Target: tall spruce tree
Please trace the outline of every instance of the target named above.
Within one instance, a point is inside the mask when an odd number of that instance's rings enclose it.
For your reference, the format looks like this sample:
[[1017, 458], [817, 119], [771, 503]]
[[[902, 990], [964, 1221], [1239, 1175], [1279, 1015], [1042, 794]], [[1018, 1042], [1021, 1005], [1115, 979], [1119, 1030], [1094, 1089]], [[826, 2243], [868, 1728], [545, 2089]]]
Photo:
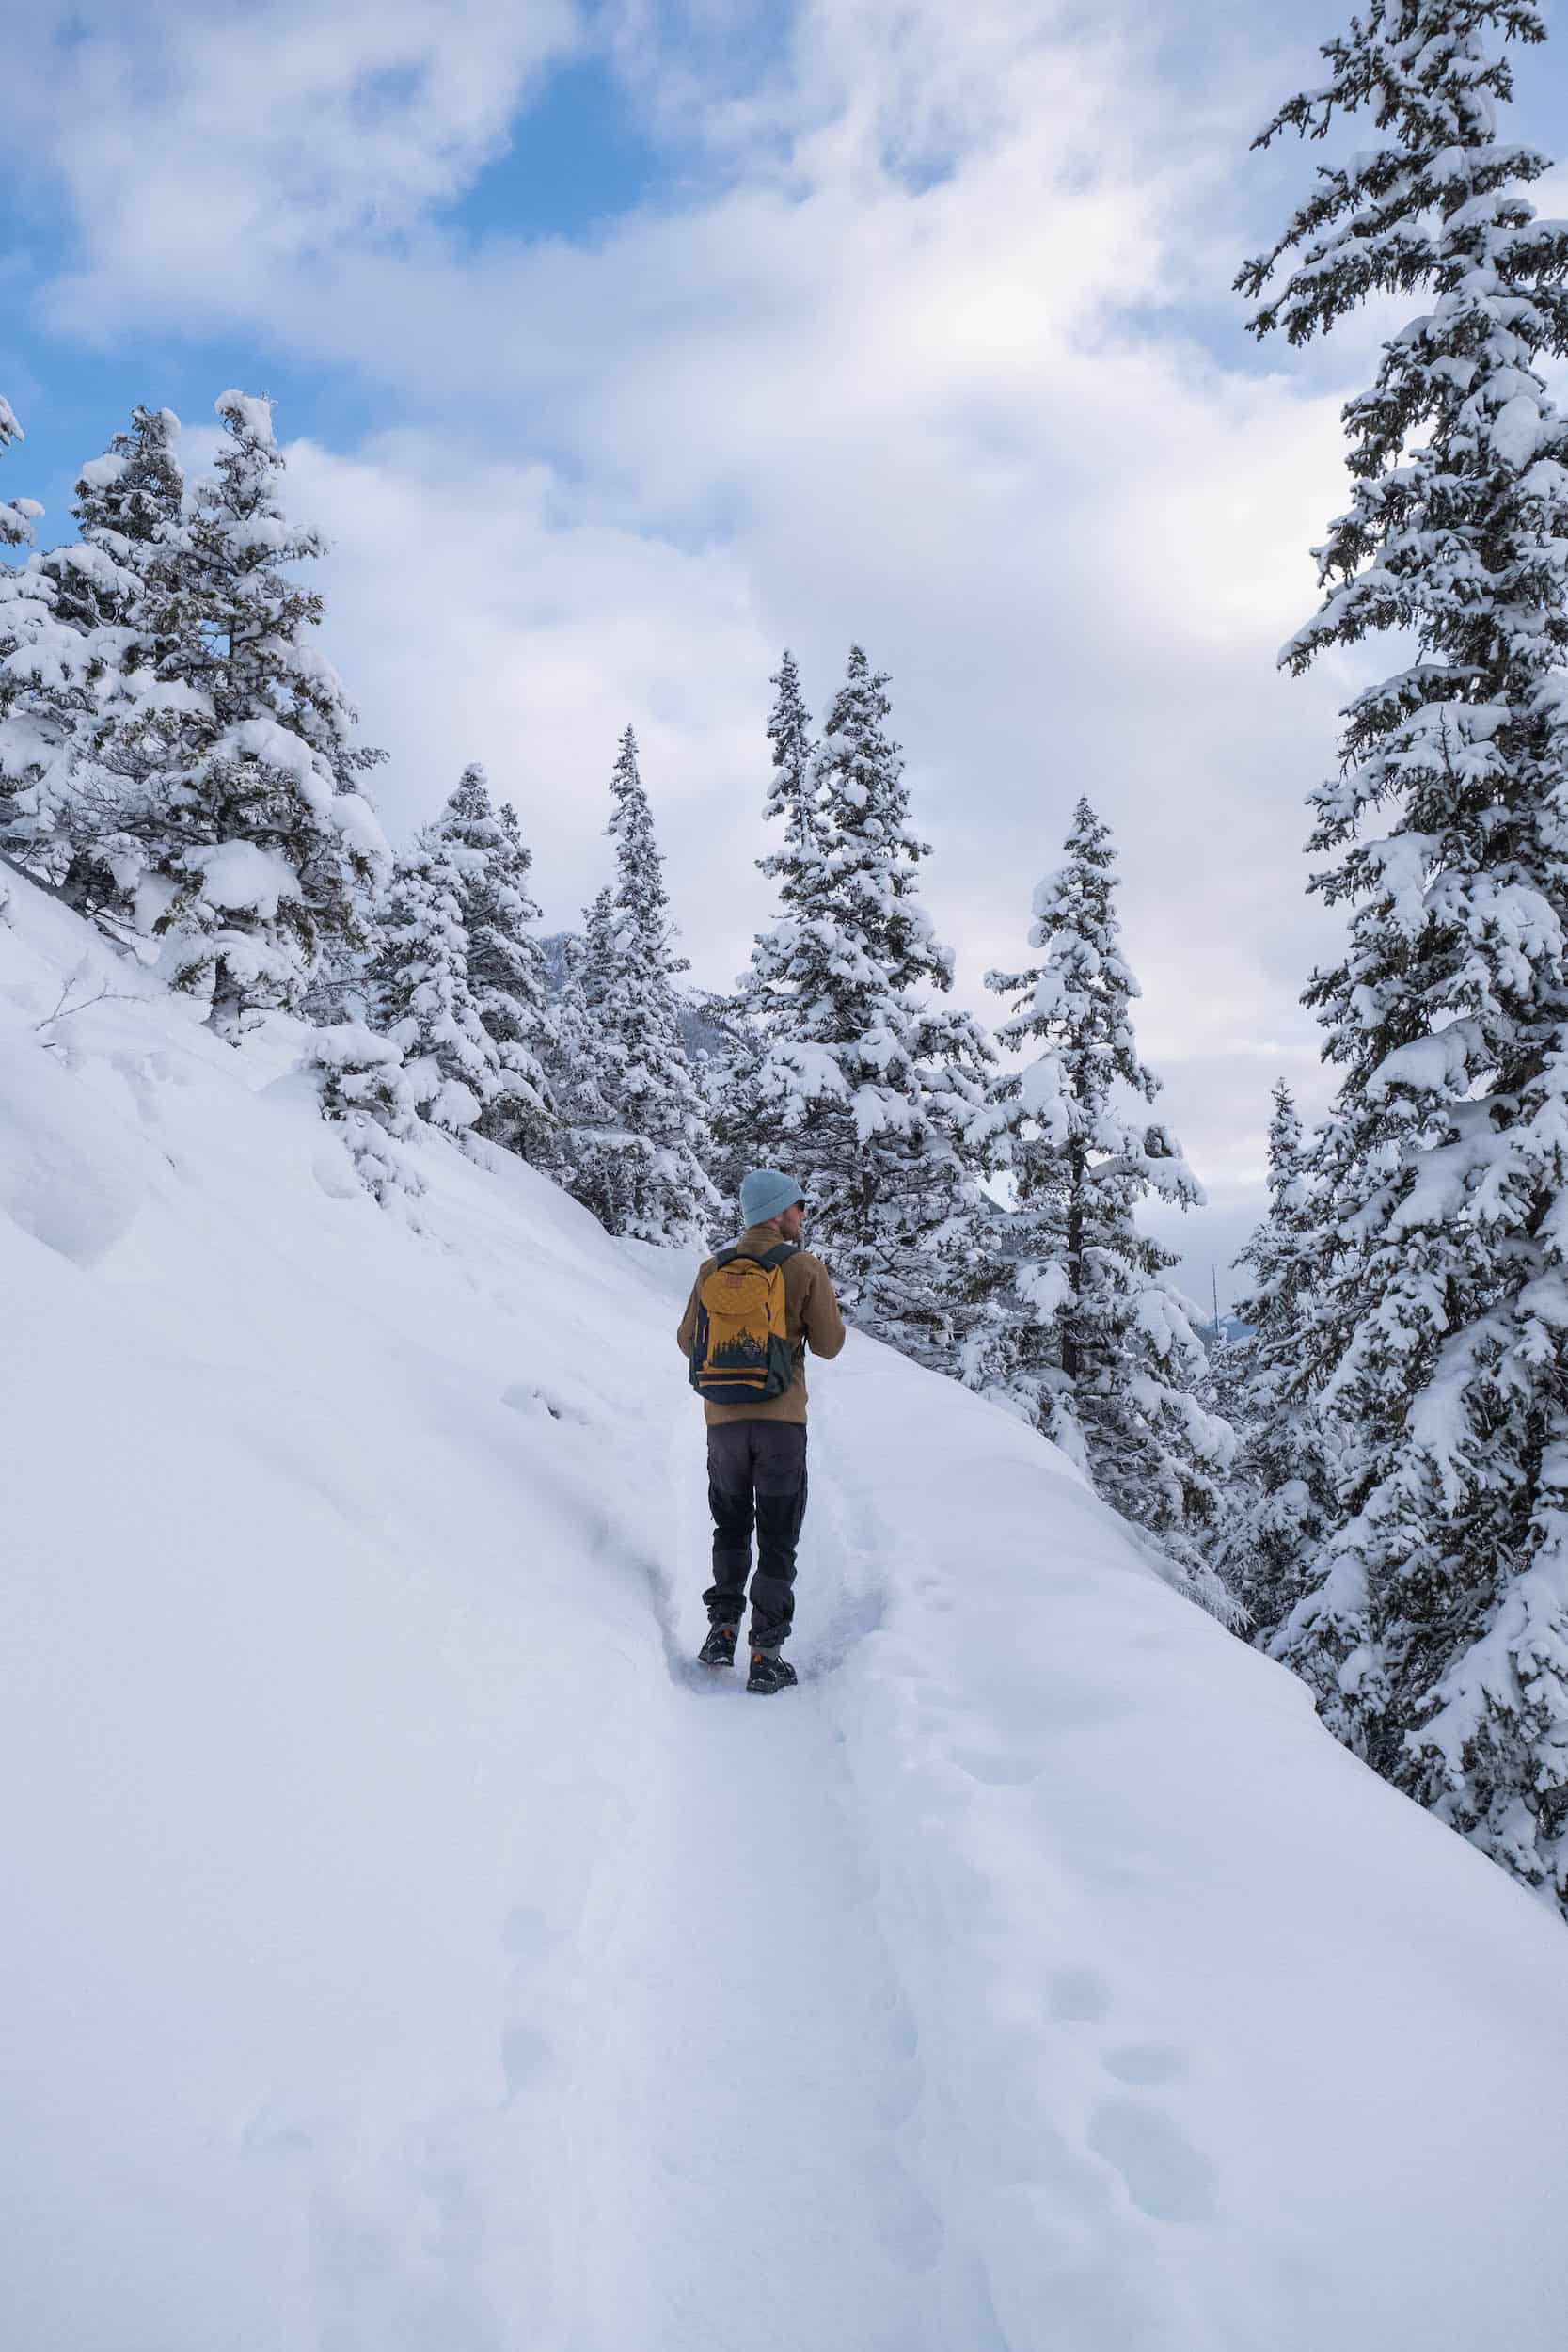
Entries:
[[411, 1096], [420, 1116], [459, 1138], [476, 1125], [501, 1088], [500, 1055], [482, 1018], [470, 979], [470, 939], [465, 919], [466, 863], [460, 850], [437, 824], [426, 829], [395, 868], [377, 922], [378, 951], [371, 977], [379, 1026], [401, 1050]]
[[135, 668], [147, 660], [150, 650], [141, 638], [146, 573], [154, 553], [181, 522], [185, 484], [175, 448], [182, 425], [171, 410], [133, 409], [130, 430], [114, 434], [104, 453], [82, 466], [75, 486], [72, 510], [80, 539], [52, 550], [42, 559], [43, 568], [55, 581], [58, 616], [84, 634], [99, 628], [121, 628], [127, 633], [126, 665]]
[[533, 929], [541, 914], [529, 887], [532, 854], [524, 843], [516, 812], [508, 803], [495, 807], [483, 767], [469, 764], [426, 838], [440, 845], [456, 874], [460, 916], [467, 943], [467, 982], [481, 1025], [495, 1049], [496, 1083], [476, 1124], [478, 1132], [543, 1168], [554, 1165], [556, 1113], [546, 1071], [549, 1020], [543, 949]]
[[705, 1168], [713, 1149], [703, 1099], [691, 1073], [680, 1029], [675, 980], [688, 964], [678, 952], [648, 800], [641, 779], [635, 736], [629, 726], [622, 737], [611, 778], [612, 811], [608, 829], [615, 849], [616, 881], [610, 898], [595, 903], [569, 1020], [583, 1025], [586, 1058], [571, 1120], [572, 1188], [615, 1234], [689, 1247], [706, 1238], [721, 1207]]
[[[32, 551], [16, 566], [0, 560], [0, 845], [10, 859], [56, 881], [63, 863], [55, 855], [56, 813], [70, 770], [77, 730], [96, 708], [96, 655], [85, 635], [59, 615], [58, 588], [46, 557]], [[41, 506], [32, 499], [0, 500], [0, 548], [30, 548]], [[24, 437], [9, 403], [0, 398], [0, 453]]]
[[606, 1015], [616, 953], [614, 891], [607, 884], [585, 912], [582, 932], [562, 940], [562, 980], [554, 1004], [546, 1073], [560, 1113], [557, 1145], [557, 1174], [564, 1186], [611, 1232], [620, 1231], [626, 1207], [621, 1186], [626, 1157], [625, 1132], [619, 1111], [619, 1066]]
[[371, 892], [389, 863], [377, 819], [356, 785], [381, 755], [355, 743], [355, 716], [337, 674], [307, 637], [322, 617], [322, 596], [294, 577], [293, 565], [325, 550], [319, 533], [289, 523], [278, 499], [283, 458], [275, 445], [270, 403], [230, 391], [215, 404], [228, 434], [213, 478], [195, 486], [177, 527], [164, 526], [148, 568], [143, 627], [157, 653], [133, 707], [99, 729], [94, 753], [101, 771], [122, 785], [116, 818], [116, 869], [125, 908], [163, 941], [162, 967], [173, 985], [210, 999], [210, 1025], [235, 1041], [249, 1008], [299, 1007], [323, 949], [359, 938]]
[[144, 804], [146, 782], [159, 764], [137, 716], [144, 698], [156, 695], [162, 660], [177, 650], [166, 602], [153, 591], [153, 569], [171, 554], [182, 518], [184, 484], [175, 447], [182, 427], [171, 411], [136, 407], [128, 432], [115, 434], [105, 453], [81, 468], [72, 509], [81, 537], [48, 552], [41, 565], [55, 585], [55, 613], [82, 637], [92, 695], [75, 699], [67, 751], [48, 809], [50, 859], [70, 902], [115, 930], [131, 910], [126, 887], [143, 869], [135, 840], [124, 829], [125, 811]]
[[791, 662], [781, 670], [773, 726], [775, 779], [770, 807], [785, 820], [784, 844], [769, 863], [779, 881], [782, 914], [754, 950], [749, 1000], [767, 1044], [757, 1081], [760, 1123], [800, 1174], [814, 1202], [814, 1233], [831, 1260], [847, 1307], [858, 1322], [927, 1361], [950, 1367], [956, 1356], [955, 1300], [944, 1277], [943, 1253], [974, 1204], [975, 1161], [966, 1142], [971, 1122], [982, 1108], [990, 1045], [974, 1021], [915, 992], [949, 993], [954, 970], [917, 896], [916, 869], [929, 849], [911, 830], [900, 748], [886, 734], [888, 680], [855, 645], [815, 756], [805, 765], [809, 735]]
[[[34, 681], [27, 658], [34, 643], [54, 626], [52, 587], [28, 564], [18, 569], [0, 562], [0, 842], [12, 851], [20, 846], [19, 820], [24, 813], [22, 799], [37, 777], [40, 748], [26, 709]], [[37, 501], [0, 499], [0, 548], [25, 548], [32, 545], [35, 522], [44, 512]], [[9, 402], [0, 396], [0, 454], [25, 437]]]
[[780, 903], [786, 911], [803, 903], [805, 879], [821, 855], [822, 834], [819, 755], [794, 655], [785, 648], [779, 670], [769, 680], [778, 690], [767, 730], [772, 748], [773, 773], [765, 807], [766, 818], [783, 822], [783, 845], [758, 861], [759, 870], [778, 880]]
[[733, 1235], [735, 1206], [742, 1179], [749, 1168], [775, 1161], [782, 1145], [764, 1115], [760, 1080], [767, 1047], [744, 982], [733, 995], [705, 997], [700, 1008], [705, 1042], [691, 1057], [693, 1075], [704, 1103], [711, 1137], [708, 1170], [722, 1205], [720, 1221], [722, 1236]]
[[1249, 1287], [1235, 1309], [1250, 1334], [1231, 1350], [1227, 1402], [1241, 1440], [1225, 1500], [1220, 1541], [1212, 1555], [1223, 1578], [1243, 1605], [1259, 1638], [1265, 1643], [1300, 1597], [1302, 1580], [1328, 1525], [1332, 1498], [1316, 1412], [1307, 1387], [1303, 1327], [1311, 1311], [1310, 1287], [1321, 1245], [1319, 1209], [1310, 1180], [1309, 1157], [1291, 1090], [1283, 1078], [1275, 1087], [1268, 1139], [1268, 1213], [1236, 1260], [1249, 1274]]
[[1136, 1051], [1130, 1007], [1140, 992], [1120, 948], [1111, 834], [1085, 799], [1079, 800], [1066, 845], [1067, 864], [1037, 887], [1030, 940], [1044, 961], [1019, 973], [988, 975], [988, 987], [1014, 1000], [1012, 1018], [997, 1032], [1003, 1048], [1035, 1057], [994, 1080], [990, 1123], [1013, 1179], [1022, 1226], [1011, 1247], [1013, 1310], [971, 1377], [1032, 1404], [1039, 1426], [1085, 1465], [1099, 1492], [1124, 1516], [1147, 1529], [1197, 1597], [1223, 1614], [1231, 1613], [1204, 1549], [1219, 1514], [1219, 1479], [1234, 1443], [1228, 1426], [1199, 1401], [1208, 1359], [1185, 1305], [1162, 1279], [1177, 1260], [1135, 1225], [1137, 1205], [1151, 1194], [1187, 1208], [1205, 1198], [1165, 1125], [1126, 1116], [1122, 1100], [1154, 1101], [1161, 1085]]
[[1288, 101], [1259, 137], [1325, 135], [1336, 115], [1370, 116], [1370, 144], [1319, 177], [1275, 248], [1241, 272], [1257, 332], [1309, 341], [1372, 297], [1418, 297], [1419, 313], [1385, 343], [1374, 387], [1346, 406], [1353, 497], [1318, 555], [1323, 605], [1283, 656], [1291, 669], [1389, 629], [1411, 654], [1348, 706], [1339, 774], [1315, 795], [1320, 895], [1351, 910], [1347, 953], [1309, 985], [1342, 1086], [1314, 1159], [1323, 1203], [1304, 1340], [1329, 1445], [1337, 1496], [1332, 1524], [1271, 1647], [1312, 1682], [1328, 1724], [1384, 1773], [1525, 1880], [1568, 1904], [1568, 428], [1543, 389], [1543, 364], [1568, 357], [1568, 226], [1538, 221], [1521, 188], [1547, 168], [1544, 156], [1497, 137], [1497, 108], [1513, 95], [1504, 41], [1542, 40], [1543, 19], [1528, 0], [1377, 0], [1325, 49], [1327, 80]]
[[796, 1025], [798, 997], [793, 958], [794, 931], [821, 857], [817, 751], [795, 659], [787, 649], [770, 681], [778, 691], [767, 729], [772, 751], [772, 772], [765, 802], [765, 818], [783, 824], [782, 842], [756, 861], [758, 869], [776, 882], [781, 914], [775, 927], [756, 938], [749, 968], [719, 1011], [730, 1042], [721, 1097], [712, 1104], [716, 1175], [725, 1200], [734, 1200], [746, 1169], [787, 1157], [791, 1143], [783, 1131], [781, 1092], [766, 1073], [769, 1041], [788, 1038]]

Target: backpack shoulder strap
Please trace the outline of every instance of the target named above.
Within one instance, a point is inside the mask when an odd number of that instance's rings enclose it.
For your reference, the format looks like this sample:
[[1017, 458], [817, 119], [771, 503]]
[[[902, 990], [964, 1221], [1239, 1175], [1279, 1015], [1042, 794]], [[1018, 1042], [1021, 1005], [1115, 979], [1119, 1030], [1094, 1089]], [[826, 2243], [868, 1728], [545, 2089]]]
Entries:
[[729, 1246], [717, 1253], [714, 1262], [715, 1271], [741, 1259], [770, 1271], [779, 1267], [800, 1252], [800, 1245], [784, 1242], [765, 1253], [759, 1254], [744, 1251], [738, 1244]]

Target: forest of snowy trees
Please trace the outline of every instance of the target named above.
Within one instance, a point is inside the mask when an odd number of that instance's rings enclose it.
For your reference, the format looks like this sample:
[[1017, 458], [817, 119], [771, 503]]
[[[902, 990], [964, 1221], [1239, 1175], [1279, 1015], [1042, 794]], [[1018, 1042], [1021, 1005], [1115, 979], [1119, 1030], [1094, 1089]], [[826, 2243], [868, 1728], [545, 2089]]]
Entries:
[[[704, 1000], [701, 1052], [635, 735], [609, 748], [606, 885], [546, 959], [523, 821], [472, 763], [401, 854], [388, 851], [345, 689], [313, 640], [323, 603], [301, 574], [322, 541], [288, 516], [269, 402], [226, 392], [215, 472], [187, 483], [173, 415], [143, 407], [79, 473], [71, 543], [32, 552], [36, 504], [1, 503], [0, 854], [194, 999], [235, 1049], [269, 1012], [304, 1020], [325, 1117], [342, 1122], [366, 1186], [392, 1206], [420, 1192], [418, 1136], [434, 1128], [467, 1153], [515, 1152], [569, 1189], [612, 1232], [693, 1250], [730, 1232], [740, 1171], [773, 1162], [800, 1175], [821, 1251], [858, 1326], [1000, 1404], [1060, 1444], [1185, 1590], [1305, 1679], [1339, 1739], [1529, 1884], [1568, 1908], [1568, 436], [1540, 369], [1568, 354], [1568, 225], [1538, 221], [1521, 192], [1545, 160], [1498, 137], [1513, 40], [1543, 37], [1524, 0], [1379, 0], [1325, 51], [1329, 78], [1280, 108], [1258, 144], [1362, 114], [1369, 145], [1323, 167], [1272, 251], [1242, 271], [1256, 332], [1303, 342], [1380, 295], [1418, 305], [1345, 414], [1354, 492], [1317, 553], [1323, 602], [1282, 656], [1290, 669], [1392, 632], [1400, 664], [1349, 704], [1337, 772], [1315, 796], [1313, 889], [1348, 916], [1342, 958], [1307, 982], [1338, 1093], [1314, 1134], [1280, 1083], [1268, 1133], [1268, 1213], [1243, 1254], [1242, 1339], [1207, 1330], [1138, 1217], [1141, 1202], [1203, 1203], [1133, 1033], [1138, 987], [1119, 933], [1114, 842], [1090, 796], [1064, 792], [1015, 969], [987, 977], [1006, 1010], [994, 1036], [951, 1002], [955, 965], [932, 928], [887, 678], [856, 644], [817, 723], [788, 652], [758, 713], [760, 844], [776, 907], [730, 995]], [[0, 449], [23, 436], [0, 400]]]

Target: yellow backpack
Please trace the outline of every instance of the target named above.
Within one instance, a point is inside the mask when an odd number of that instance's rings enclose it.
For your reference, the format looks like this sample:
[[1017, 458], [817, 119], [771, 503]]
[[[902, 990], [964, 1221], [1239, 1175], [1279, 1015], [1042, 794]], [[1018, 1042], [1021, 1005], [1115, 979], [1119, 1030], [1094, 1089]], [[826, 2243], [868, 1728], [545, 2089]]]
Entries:
[[696, 1327], [690, 1356], [690, 1383], [700, 1394], [715, 1403], [757, 1402], [779, 1397], [792, 1385], [796, 1358], [787, 1339], [785, 1293], [782, 1267], [796, 1252], [796, 1246], [785, 1243], [759, 1258], [744, 1254], [737, 1245], [721, 1251], [698, 1289]]

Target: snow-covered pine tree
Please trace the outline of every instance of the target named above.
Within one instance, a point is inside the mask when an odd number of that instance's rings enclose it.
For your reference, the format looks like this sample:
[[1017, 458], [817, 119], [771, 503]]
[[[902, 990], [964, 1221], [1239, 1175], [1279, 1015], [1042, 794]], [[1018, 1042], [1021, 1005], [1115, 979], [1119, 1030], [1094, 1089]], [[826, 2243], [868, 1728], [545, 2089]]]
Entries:
[[568, 1184], [615, 1233], [689, 1248], [705, 1240], [721, 1209], [705, 1165], [713, 1151], [705, 1108], [682, 1041], [674, 982], [687, 964], [678, 953], [647, 796], [641, 779], [635, 736], [629, 726], [621, 739], [610, 787], [614, 803], [608, 830], [615, 848], [616, 882], [610, 898], [594, 902], [568, 1021], [583, 1026], [584, 1067], [572, 1090]]
[[[95, 706], [92, 652], [81, 632], [62, 620], [56, 611], [57, 590], [46, 558], [35, 552], [15, 566], [0, 560], [0, 844], [8, 858], [52, 879], [55, 818], [77, 729]], [[44, 512], [37, 501], [0, 499], [0, 548], [30, 548], [34, 523]], [[0, 398], [0, 453], [24, 437], [8, 401]]]
[[496, 1084], [477, 1120], [477, 1132], [542, 1168], [554, 1166], [556, 1119], [545, 1065], [550, 1020], [542, 947], [532, 929], [541, 915], [528, 883], [532, 861], [513, 805], [494, 806], [483, 767], [469, 763], [425, 839], [440, 848], [457, 874], [461, 919], [467, 945], [467, 981], [480, 1024], [495, 1048]]
[[115, 930], [130, 909], [119, 877], [140, 869], [135, 842], [122, 831], [122, 812], [143, 803], [148, 771], [136, 713], [156, 690], [161, 660], [176, 648], [172, 633], [160, 642], [154, 626], [165, 602], [151, 591], [152, 572], [180, 532], [184, 480], [175, 451], [181, 424], [171, 411], [135, 408], [130, 430], [114, 435], [105, 453], [81, 469], [72, 509], [81, 537], [45, 554], [40, 566], [55, 583], [56, 615], [82, 637], [91, 699], [78, 696], [70, 723], [70, 742], [49, 806], [49, 860], [70, 902]]
[[[38, 752], [30, 732], [18, 723], [18, 707], [29, 690], [24, 655], [36, 632], [53, 624], [53, 596], [26, 571], [0, 563], [0, 843], [17, 847], [18, 803], [37, 767]], [[0, 499], [0, 548], [26, 548], [32, 544], [34, 523], [43, 511], [38, 501]], [[0, 395], [0, 453], [25, 437], [9, 402]]]
[[[1067, 1298], [1066, 1252], [1067, 1194], [1065, 1162], [1050, 1152], [1023, 1149], [1018, 1072], [1006, 1070], [992, 1075], [990, 1104], [970, 1132], [993, 1172], [1006, 1173], [1010, 1182], [1011, 1204], [1005, 1210], [985, 1196], [957, 1232], [944, 1267], [948, 1285], [962, 1301], [961, 1341], [954, 1369], [966, 1386], [1012, 1412], [1052, 1438], [1088, 1474], [1082, 1432], [1071, 1408], [1071, 1384], [1062, 1367], [1061, 1315]], [[1001, 976], [988, 974], [988, 985], [1005, 985]]]
[[298, 1007], [323, 947], [359, 936], [372, 890], [388, 864], [380, 827], [356, 781], [381, 755], [354, 742], [355, 716], [336, 673], [306, 635], [322, 619], [322, 596], [293, 577], [293, 566], [325, 549], [320, 534], [288, 522], [277, 496], [283, 459], [274, 441], [270, 402], [230, 391], [215, 404], [228, 433], [214, 479], [198, 484], [148, 566], [144, 628], [159, 650], [134, 708], [99, 731], [95, 754], [102, 769], [124, 780], [116, 866], [126, 904], [164, 942], [162, 966], [173, 985], [210, 998], [210, 1025], [236, 1041], [247, 1008]]
[[401, 1051], [413, 1101], [420, 1116], [459, 1139], [474, 1127], [500, 1091], [502, 1076], [499, 1050], [484, 1025], [470, 979], [471, 944], [465, 917], [466, 890], [473, 879], [472, 861], [438, 821], [420, 834], [410, 852], [398, 860], [376, 922], [377, 954], [370, 977], [378, 1026]]
[[1038, 1425], [1084, 1465], [1101, 1496], [1125, 1517], [1146, 1528], [1197, 1597], [1222, 1615], [1233, 1613], [1205, 1555], [1234, 1436], [1199, 1400], [1208, 1362], [1189, 1308], [1162, 1278], [1177, 1260], [1135, 1226], [1136, 1206], [1151, 1193], [1187, 1208], [1205, 1198], [1167, 1127], [1126, 1115], [1117, 1098], [1152, 1103], [1161, 1084], [1137, 1055], [1130, 1006], [1141, 992], [1120, 948], [1111, 833], [1085, 799], [1079, 800], [1066, 845], [1067, 863], [1036, 889], [1030, 940], [1044, 961], [1019, 973], [988, 975], [988, 987], [1015, 1000], [998, 1042], [1034, 1059], [995, 1078], [988, 1124], [1015, 1185], [1021, 1225], [1009, 1247], [1016, 1308], [970, 1368], [970, 1377], [1032, 1407]]
[[168, 409], [151, 410], [139, 405], [133, 410], [130, 429], [114, 434], [104, 453], [82, 466], [76, 484], [72, 511], [80, 539], [52, 550], [41, 561], [56, 586], [55, 609], [59, 618], [85, 634], [104, 628], [127, 631], [126, 664], [139, 667], [154, 650], [141, 641], [146, 571], [154, 552], [182, 521], [184, 483], [175, 446], [181, 431], [180, 420]]
[[916, 869], [929, 849], [911, 830], [900, 748], [886, 734], [888, 681], [857, 644], [808, 771], [803, 760], [809, 734], [791, 663], [781, 670], [773, 727], [776, 772], [771, 805], [785, 820], [784, 843], [772, 861], [784, 911], [754, 950], [747, 997], [768, 1042], [757, 1088], [762, 1132], [800, 1173], [813, 1201], [813, 1234], [831, 1261], [847, 1311], [862, 1324], [927, 1362], [952, 1367], [960, 1302], [948, 1279], [947, 1253], [975, 1200], [974, 1161], [965, 1138], [983, 1104], [990, 1048], [974, 1019], [915, 993], [950, 991], [954, 967], [918, 898]]
[[771, 1163], [778, 1155], [760, 1104], [760, 1073], [767, 1048], [743, 986], [728, 996], [705, 995], [696, 1009], [702, 1040], [694, 1052], [690, 1033], [687, 1035], [689, 1057], [712, 1137], [706, 1167], [721, 1203], [718, 1232], [720, 1239], [734, 1238], [734, 1211], [743, 1175], [752, 1167]]
[[1328, 79], [1285, 104], [1260, 135], [1324, 135], [1336, 115], [1370, 114], [1372, 143], [1319, 177], [1275, 246], [1237, 281], [1256, 298], [1290, 256], [1285, 284], [1256, 310], [1254, 330], [1308, 341], [1372, 297], [1418, 296], [1420, 313], [1384, 344], [1375, 386], [1345, 409], [1354, 491], [1318, 555], [1323, 605], [1283, 655], [1291, 669], [1388, 629], [1411, 656], [1348, 706], [1339, 775], [1315, 794], [1320, 895], [1352, 910], [1346, 955], [1308, 987], [1343, 1083], [1314, 1163], [1323, 1203], [1306, 1343], [1334, 1458], [1338, 1507], [1299, 1600], [1270, 1645], [1313, 1684], [1327, 1722], [1379, 1770], [1524, 1879], [1568, 1906], [1568, 427], [1544, 391], [1542, 363], [1568, 358], [1568, 225], [1538, 221], [1521, 189], [1547, 167], [1537, 151], [1498, 139], [1497, 108], [1513, 95], [1505, 40], [1539, 41], [1544, 25], [1530, 0], [1375, 0], [1325, 49]]
[[1268, 1139], [1268, 1212], [1235, 1262], [1249, 1272], [1249, 1286], [1235, 1311], [1251, 1334], [1231, 1348], [1227, 1405], [1241, 1439], [1225, 1497], [1220, 1537], [1211, 1554], [1227, 1584], [1247, 1610], [1257, 1638], [1263, 1645], [1301, 1595], [1301, 1581], [1327, 1526], [1332, 1502], [1315, 1410], [1307, 1389], [1303, 1331], [1311, 1311], [1309, 1283], [1323, 1247], [1307, 1152], [1291, 1089], [1282, 1078], [1275, 1084]]
[[758, 861], [759, 870], [778, 881], [780, 904], [788, 911], [801, 904], [806, 876], [817, 861], [821, 848], [819, 747], [816, 742], [795, 658], [786, 647], [779, 670], [768, 681], [778, 690], [767, 730], [772, 749], [773, 774], [765, 806], [765, 817], [784, 826], [782, 846]]
[[420, 1111], [416, 1089], [398, 1044], [351, 1019], [311, 1030], [302, 1062], [317, 1078], [324, 1118], [343, 1127], [346, 1145], [360, 1183], [384, 1205], [398, 1196], [419, 1196], [425, 1188], [416, 1162], [406, 1148], [419, 1134]]
[[560, 1182], [610, 1231], [618, 1231], [625, 1205], [618, 1184], [623, 1164], [625, 1132], [619, 1110], [619, 1062], [604, 1012], [612, 980], [615, 947], [614, 890], [607, 884], [585, 912], [582, 933], [566, 935], [561, 943], [563, 968], [560, 989], [553, 1005], [546, 1075], [560, 1113], [556, 1172]]
[[776, 926], [756, 938], [748, 970], [719, 1011], [732, 1043], [720, 1089], [710, 1104], [715, 1155], [714, 1171], [722, 1198], [732, 1202], [748, 1168], [776, 1164], [793, 1148], [782, 1131], [778, 1089], [764, 1078], [769, 1040], [788, 1036], [797, 1023], [796, 993], [790, 952], [794, 925], [821, 853], [816, 744], [794, 655], [787, 648], [769, 682], [778, 690], [767, 729], [771, 747], [772, 772], [765, 802], [765, 818], [783, 823], [783, 841], [756, 861], [758, 869], [775, 882], [781, 913]]

